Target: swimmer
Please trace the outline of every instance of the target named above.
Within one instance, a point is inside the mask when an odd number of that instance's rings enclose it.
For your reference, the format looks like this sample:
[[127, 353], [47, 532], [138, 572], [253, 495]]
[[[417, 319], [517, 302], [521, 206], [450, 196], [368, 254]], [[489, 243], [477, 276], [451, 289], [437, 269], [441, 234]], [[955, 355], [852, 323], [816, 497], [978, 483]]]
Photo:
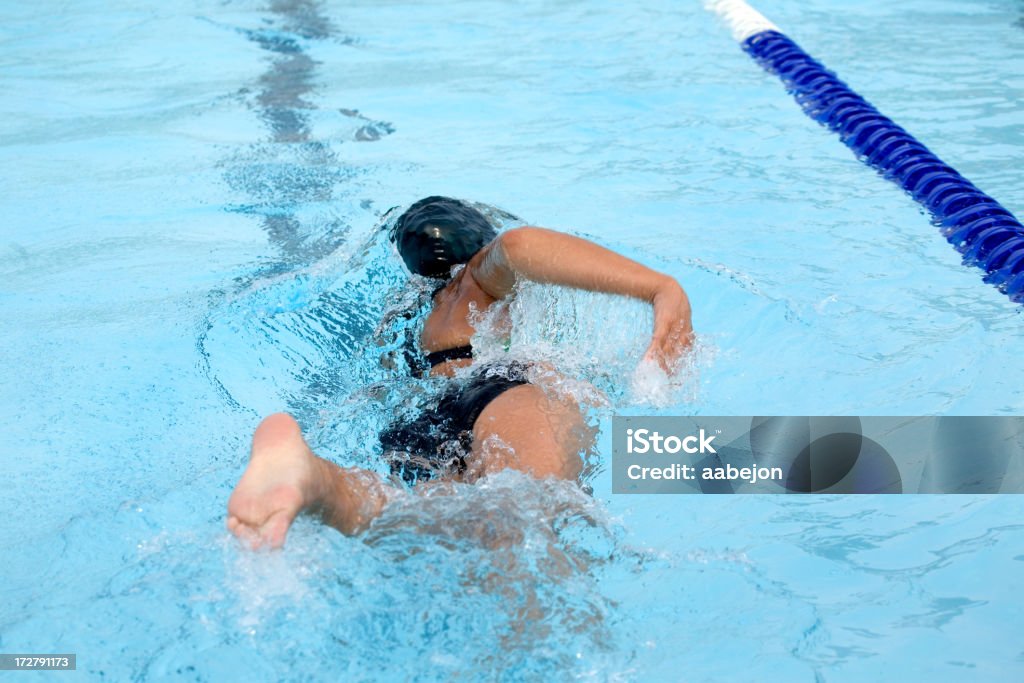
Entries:
[[[471, 481], [508, 467], [536, 476], [575, 480], [581, 473], [587, 434], [581, 409], [571, 398], [556, 396], [530, 381], [529, 366], [521, 362], [475, 364], [470, 339], [475, 332], [470, 313], [484, 311], [498, 300], [514, 295], [517, 282], [524, 280], [633, 297], [653, 305], [653, 333], [644, 357], [668, 370], [693, 342], [689, 297], [676, 280], [586, 240], [540, 227], [520, 227], [498, 234], [484, 216], [464, 202], [444, 197], [429, 197], [413, 204], [397, 221], [390, 235], [407, 267], [413, 273], [440, 281], [419, 337], [433, 376], [452, 377], [457, 369], [469, 367], [468, 380], [453, 383], [433, 406], [414, 420], [392, 426], [381, 435], [381, 444], [394, 474], [414, 483], [433, 477]], [[360, 533], [382, 512], [395, 488], [373, 471], [339, 466], [315, 455], [306, 443], [295, 419], [281, 412], [265, 418], [254, 432], [250, 462], [229, 499], [227, 527], [250, 547], [280, 547], [295, 516], [308, 512], [347, 535]], [[502, 457], [490, 457], [487, 445], [501, 443]]]

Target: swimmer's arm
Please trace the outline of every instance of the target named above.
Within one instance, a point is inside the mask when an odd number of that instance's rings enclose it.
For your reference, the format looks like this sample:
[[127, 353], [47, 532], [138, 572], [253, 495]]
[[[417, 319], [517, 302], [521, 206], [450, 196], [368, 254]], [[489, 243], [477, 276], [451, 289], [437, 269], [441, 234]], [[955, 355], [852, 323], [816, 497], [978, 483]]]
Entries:
[[563, 233], [536, 227], [522, 227], [505, 232], [475, 256], [469, 263], [469, 270], [482, 289], [492, 296], [502, 298], [510, 293], [518, 279], [623, 295], [650, 301], [664, 288], [675, 282], [669, 277], [590, 241]]
[[646, 357], [664, 362], [679, 355], [692, 341], [691, 309], [687, 295], [676, 280], [587, 240], [563, 233], [536, 227], [522, 227], [505, 232], [476, 255], [468, 265], [469, 272], [483, 290], [496, 298], [508, 296], [519, 278], [536, 282], [628, 296], [650, 302], [654, 308], [654, 332]]

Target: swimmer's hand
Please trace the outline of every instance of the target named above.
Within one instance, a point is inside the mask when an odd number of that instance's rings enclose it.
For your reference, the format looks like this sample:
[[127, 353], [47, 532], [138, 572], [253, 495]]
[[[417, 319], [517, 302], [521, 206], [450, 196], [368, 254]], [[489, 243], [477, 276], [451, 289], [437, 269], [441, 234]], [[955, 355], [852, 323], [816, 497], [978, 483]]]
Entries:
[[665, 372], [670, 374], [681, 356], [692, 347], [694, 339], [691, 317], [691, 308], [687, 295], [679, 283], [666, 275], [665, 280], [657, 289], [651, 299], [654, 317], [654, 329], [651, 342], [644, 356], [644, 361], [656, 361]]

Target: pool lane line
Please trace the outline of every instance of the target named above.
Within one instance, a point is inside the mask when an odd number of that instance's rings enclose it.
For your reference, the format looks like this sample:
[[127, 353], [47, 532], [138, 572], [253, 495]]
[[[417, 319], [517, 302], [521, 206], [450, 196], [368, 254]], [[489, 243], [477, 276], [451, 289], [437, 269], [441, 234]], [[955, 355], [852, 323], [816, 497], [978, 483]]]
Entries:
[[965, 264], [976, 265], [986, 272], [985, 281], [996, 286], [1014, 302], [1024, 303], [1024, 228], [1013, 214], [941, 160], [910, 134], [884, 115], [808, 54], [744, 0], [706, 0], [705, 6], [723, 18], [742, 48], [764, 68], [779, 77], [807, 115], [839, 135], [841, 140], [865, 163], [882, 172], [885, 177], [900, 186], [931, 213], [944, 236], [964, 257]]

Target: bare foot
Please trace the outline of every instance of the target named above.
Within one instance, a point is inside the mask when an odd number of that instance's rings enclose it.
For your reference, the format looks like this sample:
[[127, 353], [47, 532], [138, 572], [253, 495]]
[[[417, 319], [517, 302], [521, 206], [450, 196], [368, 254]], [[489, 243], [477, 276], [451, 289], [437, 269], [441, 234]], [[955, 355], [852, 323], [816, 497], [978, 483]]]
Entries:
[[229, 499], [227, 526], [232, 533], [255, 549], [267, 545], [273, 548], [280, 548], [284, 543], [287, 532], [295, 517], [304, 510], [317, 509], [323, 501], [325, 483], [320, 461], [311, 451], [303, 439], [299, 426], [291, 416], [279, 412], [264, 419], [254, 434], [250, 462]]

